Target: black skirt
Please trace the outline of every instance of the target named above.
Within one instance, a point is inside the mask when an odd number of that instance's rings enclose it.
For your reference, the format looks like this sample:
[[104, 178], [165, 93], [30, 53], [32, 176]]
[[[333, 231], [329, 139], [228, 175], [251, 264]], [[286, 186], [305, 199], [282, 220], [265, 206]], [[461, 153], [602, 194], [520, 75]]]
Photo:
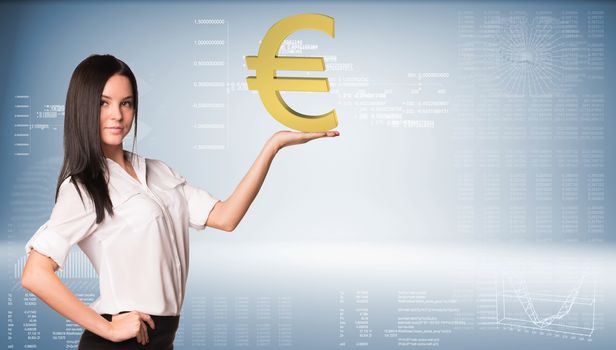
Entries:
[[[149, 349], [172, 350], [175, 336], [179, 323], [180, 316], [159, 316], [151, 315], [155, 325], [155, 329], [153, 329], [146, 323], [149, 338], [149, 342], [144, 346], [137, 342], [136, 337], [120, 342], [113, 342], [99, 336], [87, 330], [84, 331], [80, 339], [78, 350], [102, 350], [121, 349], [125, 350], [136, 349]], [[109, 321], [112, 319], [112, 315], [108, 314], [102, 314], [102, 316]]]

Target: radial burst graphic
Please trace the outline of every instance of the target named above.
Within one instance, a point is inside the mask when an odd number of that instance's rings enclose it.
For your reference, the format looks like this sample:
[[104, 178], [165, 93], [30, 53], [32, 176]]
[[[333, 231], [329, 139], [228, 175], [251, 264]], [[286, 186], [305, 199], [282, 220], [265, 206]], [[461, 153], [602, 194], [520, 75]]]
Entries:
[[508, 93], [530, 95], [534, 95], [552, 93], [564, 89], [562, 84], [565, 73], [567, 52], [558, 20], [552, 17], [534, 17], [531, 21], [525, 16], [503, 18], [501, 24], [497, 42], [499, 62], [494, 77], [503, 93]]

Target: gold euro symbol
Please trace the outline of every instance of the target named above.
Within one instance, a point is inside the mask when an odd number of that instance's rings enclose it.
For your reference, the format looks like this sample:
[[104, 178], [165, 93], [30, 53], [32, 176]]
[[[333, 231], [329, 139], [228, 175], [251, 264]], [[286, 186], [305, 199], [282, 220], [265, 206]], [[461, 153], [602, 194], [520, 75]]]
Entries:
[[338, 124], [335, 109], [324, 114], [314, 116], [301, 114], [287, 105], [281, 95], [279, 91], [298, 91], [329, 92], [328, 78], [276, 77], [276, 70], [284, 70], [325, 71], [325, 65], [322, 57], [281, 57], [277, 56], [278, 51], [285, 38], [294, 32], [301, 29], [311, 29], [321, 31], [334, 38], [334, 18], [319, 14], [299, 14], [287, 17], [274, 24], [268, 31], [263, 39], [259, 49], [258, 56], [246, 56], [247, 69], [255, 70], [256, 77], [252, 76], [247, 77], [248, 89], [257, 90], [266, 109], [276, 120], [288, 127], [296, 130], [308, 132], [325, 131], [335, 128]]

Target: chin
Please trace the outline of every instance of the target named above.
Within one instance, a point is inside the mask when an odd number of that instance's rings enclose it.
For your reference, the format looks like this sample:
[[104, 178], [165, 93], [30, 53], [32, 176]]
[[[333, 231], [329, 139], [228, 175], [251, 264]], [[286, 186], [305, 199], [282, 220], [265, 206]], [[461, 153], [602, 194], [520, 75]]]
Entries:
[[102, 142], [106, 145], [110, 146], [114, 146], [123, 145], [123, 139], [115, 139], [111, 140], [107, 139], [108, 140], [103, 139]]

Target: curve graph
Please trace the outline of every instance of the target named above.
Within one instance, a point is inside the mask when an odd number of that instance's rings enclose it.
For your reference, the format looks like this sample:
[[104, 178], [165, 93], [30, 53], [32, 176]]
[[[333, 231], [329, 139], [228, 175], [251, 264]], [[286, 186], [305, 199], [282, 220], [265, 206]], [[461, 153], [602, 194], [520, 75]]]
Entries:
[[590, 281], [584, 275], [574, 281], [570, 280], [564, 283], [553, 283], [553, 281], [536, 281], [531, 288], [526, 278], [503, 276], [498, 284], [497, 293], [497, 323], [502, 326], [535, 330], [543, 333], [547, 332], [562, 333], [584, 337], [591, 337], [594, 330], [595, 304], [596, 300], [594, 289], [594, 283]]

